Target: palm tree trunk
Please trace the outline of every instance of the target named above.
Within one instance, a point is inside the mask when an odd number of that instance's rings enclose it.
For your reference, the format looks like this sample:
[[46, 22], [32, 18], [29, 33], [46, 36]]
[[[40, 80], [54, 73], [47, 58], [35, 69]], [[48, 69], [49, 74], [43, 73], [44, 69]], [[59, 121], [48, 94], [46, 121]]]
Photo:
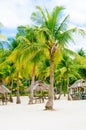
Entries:
[[68, 75], [69, 71], [67, 71], [67, 99], [70, 100], [69, 87], [69, 73]]
[[53, 89], [54, 81], [54, 55], [52, 55], [54, 54], [50, 55], [50, 85], [49, 89], [48, 100], [45, 106], [45, 109], [48, 110], [53, 110], [53, 106], [54, 92], [54, 87]]
[[60, 99], [62, 94], [62, 82], [59, 89], [60, 90], [59, 93], [58, 99]]
[[17, 93], [16, 94], [17, 98], [16, 103], [19, 104], [21, 103], [19, 92], [19, 72], [17, 72]]
[[13, 79], [10, 84], [10, 91], [11, 91], [9, 100], [11, 101], [9, 102], [13, 102], [12, 93], [13, 81]]
[[34, 63], [32, 71], [32, 79], [31, 84], [30, 88], [31, 86], [30, 93], [30, 98], [29, 96], [30, 100], [29, 98], [29, 104], [33, 104], [33, 87], [35, 80], [35, 75], [36, 67], [36, 63]]

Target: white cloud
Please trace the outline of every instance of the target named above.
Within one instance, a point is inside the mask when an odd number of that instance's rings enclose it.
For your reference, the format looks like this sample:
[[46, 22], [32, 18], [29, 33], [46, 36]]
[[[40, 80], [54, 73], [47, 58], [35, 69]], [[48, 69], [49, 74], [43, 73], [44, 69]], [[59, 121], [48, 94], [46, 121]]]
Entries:
[[69, 48], [76, 51], [82, 48], [86, 51], [86, 38], [84, 38], [80, 36], [75, 36], [74, 40], [75, 42], [75, 44], [71, 43], [68, 45]]
[[8, 0], [2, 0], [4, 1], [0, 2], [0, 18], [1, 22], [5, 25], [3, 26], [10, 27], [15, 27], [19, 25], [20, 24], [28, 24], [29, 22], [29, 18], [32, 11], [32, 7], [31, 9], [32, 6], [30, 1], [26, 0], [10, 0], [12, 1]]
[[80, 0], [82, 1], [76, 0], [71, 0], [73, 1], [65, 0], [58, 0], [60, 1], [56, 0], [2, 0], [4, 1], [0, 1], [0, 22], [2, 22], [5, 26], [10, 27], [15, 27], [19, 25], [20, 24], [29, 24], [30, 22], [30, 18], [31, 14], [35, 8], [36, 5], [41, 5], [39, 6], [46, 7], [52, 9], [54, 9], [52, 8], [58, 5], [64, 5], [66, 8], [66, 12], [68, 12], [70, 14], [71, 22], [76, 24], [80, 24], [81, 25], [86, 23], [86, 0]]
[[85, 14], [79, 11], [78, 12], [72, 11], [70, 15], [71, 21], [72, 22], [79, 25], [80, 24], [81, 25], [86, 24], [86, 18]]
[[[52, 9], [56, 6], [61, 5], [63, 5], [66, 9], [66, 13], [70, 15], [70, 25], [75, 26], [80, 26], [84, 28], [85, 28], [86, 24], [86, 0], [71, 0], [73, 1], [67, 0], [3, 0], [1, 1], [0, 2], [0, 23], [1, 21], [3, 25], [8, 28], [14, 28], [20, 25], [26, 24], [30, 24], [30, 19], [31, 13], [35, 10], [35, 6], [38, 5], [42, 7], [46, 7], [51, 10]], [[77, 44], [71, 47], [72, 48], [77, 48], [84, 47], [86, 50], [86, 39], [83, 39], [78, 37], [78, 39], [76, 39]], [[85, 42], [85, 46], [84, 44]]]

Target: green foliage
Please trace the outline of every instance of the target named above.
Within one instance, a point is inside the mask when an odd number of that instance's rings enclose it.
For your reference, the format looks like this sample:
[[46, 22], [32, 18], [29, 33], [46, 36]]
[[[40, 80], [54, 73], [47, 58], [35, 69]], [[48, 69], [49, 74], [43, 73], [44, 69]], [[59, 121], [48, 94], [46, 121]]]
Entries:
[[[82, 49], [78, 51], [78, 54], [72, 51], [67, 48], [67, 44], [71, 41], [74, 42], [73, 35], [78, 34], [85, 36], [85, 33], [83, 29], [75, 28], [77, 27], [71, 28], [69, 28], [68, 25], [69, 16], [65, 16], [61, 13], [64, 11], [64, 7], [60, 6], [56, 6], [51, 13], [45, 7], [44, 11], [41, 7], [37, 6], [37, 8], [36, 6], [37, 12], [33, 12], [31, 18], [34, 22], [34, 26], [33, 27], [29, 26], [18, 26], [16, 36], [13, 40], [13, 38], [9, 38], [8, 40], [9, 44], [9, 48], [3, 48], [3, 46], [1, 42], [0, 43], [0, 77], [4, 79], [5, 83], [9, 86], [10, 89], [10, 85], [13, 81], [13, 94], [17, 93], [16, 92], [17, 80], [18, 77], [19, 79], [20, 92], [22, 95], [26, 93], [24, 91], [31, 83], [32, 72], [34, 64], [36, 65], [36, 70], [34, 74], [36, 80], [41, 79], [46, 81], [46, 83], [50, 83], [50, 57], [52, 53], [54, 56], [54, 84], [57, 89], [59, 89], [60, 85], [62, 85], [62, 89], [64, 93], [67, 91], [67, 80], [69, 80], [69, 85], [70, 85], [75, 81], [80, 78], [86, 78], [86, 54]], [[0, 37], [5, 38], [4, 36], [0, 34]], [[19, 73], [19, 74], [17, 78], [17, 73]]]

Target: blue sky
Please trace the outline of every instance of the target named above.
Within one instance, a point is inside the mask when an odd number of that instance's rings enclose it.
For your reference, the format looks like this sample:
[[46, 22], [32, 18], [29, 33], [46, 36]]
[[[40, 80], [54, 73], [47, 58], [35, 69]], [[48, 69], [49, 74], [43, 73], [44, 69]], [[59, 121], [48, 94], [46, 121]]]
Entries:
[[[4, 26], [3, 30], [2, 28], [2, 33], [4, 33], [7, 37], [14, 36], [16, 31], [17, 26], [22, 25], [32, 24], [31, 23], [30, 17], [32, 12], [36, 10], [35, 6], [38, 5], [39, 5], [44, 8], [45, 7], [49, 9], [50, 10], [52, 10], [55, 6], [62, 5], [66, 8], [65, 11], [65, 13], [70, 15], [70, 26], [76, 26], [82, 28], [86, 30], [86, 0], [71, 0], [73, 1], [67, 0], [0, 0], [0, 21]], [[72, 43], [72, 47], [70, 44], [70, 48], [76, 50], [82, 47], [83, 48], [86, 50], [86, 38], [81, 38], [80, 36], [76, 38], [75, 39], [76, 44], [74, 46]]]

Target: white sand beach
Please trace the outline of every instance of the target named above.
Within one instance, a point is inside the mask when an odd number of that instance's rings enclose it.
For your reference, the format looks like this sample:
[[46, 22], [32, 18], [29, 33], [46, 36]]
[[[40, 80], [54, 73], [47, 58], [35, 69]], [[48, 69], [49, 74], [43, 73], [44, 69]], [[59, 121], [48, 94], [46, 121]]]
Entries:
[[0, 130], [86, 130], [86, 100], [72, 101], [67, 101], [66, 99], [62, 100], [60, 100], [54, 101], [54, 105], [55, 111], [45, 111], [43, 110], [45, 105], [45, 103], [38, 104], [28, 105], [28, 97], [21, 97], [21, 104], [16, 104], [15, 100], [14, 103], [9, 103], [6, 105], [0, 105]]

